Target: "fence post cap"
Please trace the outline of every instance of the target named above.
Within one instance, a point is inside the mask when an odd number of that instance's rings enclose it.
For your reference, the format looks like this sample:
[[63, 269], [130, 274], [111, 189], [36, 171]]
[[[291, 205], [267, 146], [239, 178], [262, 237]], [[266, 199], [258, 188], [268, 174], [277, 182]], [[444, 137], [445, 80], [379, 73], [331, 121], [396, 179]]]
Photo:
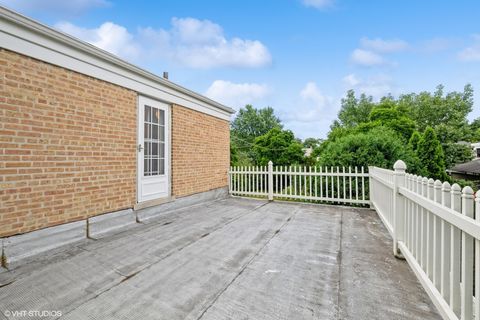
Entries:
[[268, 165], [273, 165], [273, 163], [274, 162], [270, 161], [269, 160]]
[[452, 192], [459, 192], [461, 191], [461, 187], [456, 183], [454, 183], [451, 187]]
[[433, 178], [429, 178], [428, 180], [428, 184], [430, 185], [434, 185], [434, 181], [435, 182]]
[[462, 190], [462, 197], [469, 198], [473, 198], [474, 193], [472, 188], [469, 186], [465, 186]]
[[441, 181], [437, 179], [437, 180], [434, 181], [434, 184], [435, 188], [441, 188], [442, 184], [442, 183]]
[[448, 181], [444, 181], [446, 182], [443, 182], [442, 187], [444, 190], [449, 190], [451, 187], [450, 183]]
[[429, 179], [427, 177], [423, 177], [422, 179], [422, 183], [425, 184], [427, 184]]
[[397, 160], [394, 165], [393, 167], [395, 170], [396, 171], [403, 171], [403, 172], [405, 171], [407, 167], [404, 161], [400, 160]]

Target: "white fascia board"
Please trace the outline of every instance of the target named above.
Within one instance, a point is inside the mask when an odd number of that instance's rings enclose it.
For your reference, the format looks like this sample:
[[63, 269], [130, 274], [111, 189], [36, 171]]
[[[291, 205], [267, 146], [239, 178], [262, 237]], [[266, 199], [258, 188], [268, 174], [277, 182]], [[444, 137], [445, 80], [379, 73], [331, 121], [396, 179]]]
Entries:
[[130, 89], [140, 94], [171, 104], [177, 104], [228, 121], [234, 110], [196, 93], [150, 73], [126, 62], [100, 49], [38, 23], [27, 18], [0, 7], [0, 47], [58, 66]]

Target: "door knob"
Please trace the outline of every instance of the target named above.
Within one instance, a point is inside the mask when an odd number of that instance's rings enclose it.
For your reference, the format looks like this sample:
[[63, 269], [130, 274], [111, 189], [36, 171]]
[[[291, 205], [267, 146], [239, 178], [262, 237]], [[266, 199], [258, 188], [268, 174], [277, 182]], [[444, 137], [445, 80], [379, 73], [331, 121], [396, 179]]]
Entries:
[[144, 149], [142, 144], [138, 144], [138, 148], [137, 146], [138, 152], [140, 152]]

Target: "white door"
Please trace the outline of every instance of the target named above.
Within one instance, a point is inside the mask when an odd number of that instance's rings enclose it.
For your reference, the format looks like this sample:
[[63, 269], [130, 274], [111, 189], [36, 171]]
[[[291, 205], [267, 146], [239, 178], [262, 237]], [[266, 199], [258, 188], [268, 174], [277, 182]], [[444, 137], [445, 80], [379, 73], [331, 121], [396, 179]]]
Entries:
[[169, 136], [170, 132], [169, 123], [169, 105], [161, 102], [144, 97], [139, 97], [138, 128], [138, 141], [137, 150], [138, 154], [137, 191], [137, 198], [138, 202], [167, 197], [169, 196], [169, 173], [170, 169], [169, 158]]

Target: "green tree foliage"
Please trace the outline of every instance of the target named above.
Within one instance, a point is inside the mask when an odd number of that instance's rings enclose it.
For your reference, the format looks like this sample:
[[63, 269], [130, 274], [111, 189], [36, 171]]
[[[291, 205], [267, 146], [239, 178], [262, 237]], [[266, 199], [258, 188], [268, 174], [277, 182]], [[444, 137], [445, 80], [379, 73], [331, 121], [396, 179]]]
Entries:
[[369, 116], [372, 109], [374, 105], [372, 97], [368, 97], [364, 94], [361, 95], [359, 99], [357, 99], [353, 90], [348, 90], [346, 97], [342, 99], [341, 104], [341, 108], [338, 115], [338, 121], [334, 122], [331, 128], [340, 127], [353, 127], [358, 125], [369, 121]]
[[267, 165], [270, 160], [274, 162], [275, 165], [285, 165], [304, 164], [304, 159], [303, 146], [295, 138], [294, 134], [289, 130], [283, 130], [278, 127], [275, 127], [265, 134], [256, 138], [253, 145], [254, 163], [258, 165]]
[[231, 146], [233, 146], [231, 157], [231, 165], [250, 165], [253, 161], [253, 151], [252, 146], [254, 142], [255, 138], [265, 134], [274, 128], [284, 128], [280, 120], [274, 113], [273, 108], [269, 107], [261, 109], [257, 109], [250, 105], [246, 105], [245, 108], [241, 108], [231, 124]]
[[463, 92], [451, 92], [444, 95], [444, 87], [440, 84], [434, 93], [424, 92], [400, 96], [397, 102], [407, 112], [409, 116], [416, 124], [416, 129], [422, 132], [428, 127], [434, 128], [441, 143], [453, 142], [457, 142], [461, 140], [467, 140], [469, 135], [469, 127], [467, 119], [467, 115], [472, 111], [473, 105], [473, 90], [471, 85], [465, 85]]
[[386, 107], [382, 105], [371, 110], [370, 117], [370, 121], [375, 122], [379, 124], [390, 128], [397, 133], [407, 142], [415, 129], [415, 125], [414, 121], [409, 118], [398, 111], [395, 105], [388, 107]]
[[423, 173], [423, 168], [415, 154], [393, 130], [382, 126], [378, 126], [366, 132], [362, 132], [354, 134], [350, 134], [339, 138], [334, 142], [327, 144], [320, 154], [318, 163], [323, 166], [376, 166], [386, 168], [392, 168], [396, 160], [401, 159], [406, 162], [410, 172]]
[[234, 137], [238, 138], [238, 144], [241, 149], [247, 144], [252, 144], [255, 138], [265, 134], [274, 128], [278, 128], [282, 129], [283, 127], [279, 118], [274, 113], [273, 108], [269, 107], [261, 109], [255, 109], [252, 105], [248, 105], [244, 108], [241, 108], [231, 124], [231, 132]]
[[410, 139], [409, 140], [409, 145], [411, 149], [415, 152], [418, 150], [418, 145], [421, 139], [421, 135], [418, 131], [414, 131]]
[[[371, 98], [363, 96], [357, 99], [353, 91], [349, 91], [342, 101], [342, 106], [337, 119], [332, 126], [327, 140], [317, 153], [324, 147], [340, 138], [354, 134], [365, 133], [379, 126], [391, 129], [406, 142], [410, 139], [415, 130], [422, 133], [430, 126], [434, 130], [443, 150], [445, 164], [448, 168], [457, 163], [468, 161], [469, 157], [465, 148], [458, 145], [458, 141], [475, 141], [480, 140], [480, 119], [476, 120], [469, 124], [467, 118], [473, 107], [473, 88], [469, 85], [465, 85], [463, 92], [455, 92], [445, 93], [443, 86], [438, 86], [434, 93], [425, 92], [402, 95], [397, 99], [390, 96], [384, 97], [378, 102], [373, 102]], [[415, 144], [410, 143], [411, 148], [416, 149]], [[419, 139], [416, 135], [414, 139]]]
[[316, 148], [322, 143], [322, 139], [312, 138], [306, 138], [303, 142], [303, 146], [306, 148]]
[[236, 142], [237, 141], [231, 140], [230, 145], [230, 165], [233, 166], [248, 166], [253, 165], [252, 161], [248, 156], [246, 152], [244, 152], [240, 151]]
[[427, 176], [436, 179], [442, 180], [442, 181], [447, 179], [445, 164], [445, 158], [443, 150], [440, 142], [437, 137], [433, 128], [427, 127], [418, 144], [418, 148], [416, 152], [421, 162], [425, 168]]
[[446, 168], [451, 168], [458, 164], [467, 162], [471, 161], [473, 157], [471, 147], [468, 145], [457, 143], [447, 143], [442, 145], [443, 150], [445, 155], [445, 164]]
[[470, 137], [469, 141], [474, 142], [479, 142], [480, 140], [480, 118], [475, 118], [469, 125]]

